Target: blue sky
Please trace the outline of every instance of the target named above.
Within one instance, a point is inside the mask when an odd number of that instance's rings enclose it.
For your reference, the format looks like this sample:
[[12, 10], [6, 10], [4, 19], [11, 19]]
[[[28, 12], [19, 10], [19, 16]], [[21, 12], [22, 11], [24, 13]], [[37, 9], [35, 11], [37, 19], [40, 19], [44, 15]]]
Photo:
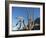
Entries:
[[[40, 8], [36, 8], [26, 7], [12, 7], [12, 22], [13, 24], [11, 25], [16, 26], [16, 24], [18, 21], [16, 18], [16, 16], [24, 16], [25, 23], [27, 23], [27, 11], [28, 9], [28, 13], [32, 15], [33, 13], [34, 15], [34, 20], [39, 17], [40, 17]], [[15, 27], [16, 30], [18, 26], [19, 28], [19, 24], [17, 27]], [[27, 8], [27, 9], [26, 10], [26, 8]], [[13, 27], [13, 29], [14, 29], [14, 28]]]

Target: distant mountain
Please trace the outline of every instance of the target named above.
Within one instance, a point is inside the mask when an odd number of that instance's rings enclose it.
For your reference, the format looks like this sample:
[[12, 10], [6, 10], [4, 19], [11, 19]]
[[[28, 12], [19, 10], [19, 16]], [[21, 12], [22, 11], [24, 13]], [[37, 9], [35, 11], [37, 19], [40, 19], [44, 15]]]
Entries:
[[[40, 30], [40, 21], [40, 17], [39, 17], [35, 19], [34, 23], [35, 25], [33, 29], [31, 30]], [[38, 26], [35, 24], [39, 24]]]
[[40, 24], [40, 17], [39, 17], [35, 19], [34, 23], [37, 24], [35, 23]]

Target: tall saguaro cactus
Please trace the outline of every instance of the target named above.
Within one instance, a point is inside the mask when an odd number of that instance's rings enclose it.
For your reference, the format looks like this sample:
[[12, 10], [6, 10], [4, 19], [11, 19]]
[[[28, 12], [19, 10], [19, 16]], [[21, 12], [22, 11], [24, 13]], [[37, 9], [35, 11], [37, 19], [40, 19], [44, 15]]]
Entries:
[[[27, 26], [29, 31], [30, 30], [34, 27], [34, 14], [32, 13], [30, 13], [30, 8], [28, 12], [28, 10], [26, 7], [27, 13], [27, 14], [28, 26]], [[32, 19], [33, 19], [33, 20], [32, 21]]]

